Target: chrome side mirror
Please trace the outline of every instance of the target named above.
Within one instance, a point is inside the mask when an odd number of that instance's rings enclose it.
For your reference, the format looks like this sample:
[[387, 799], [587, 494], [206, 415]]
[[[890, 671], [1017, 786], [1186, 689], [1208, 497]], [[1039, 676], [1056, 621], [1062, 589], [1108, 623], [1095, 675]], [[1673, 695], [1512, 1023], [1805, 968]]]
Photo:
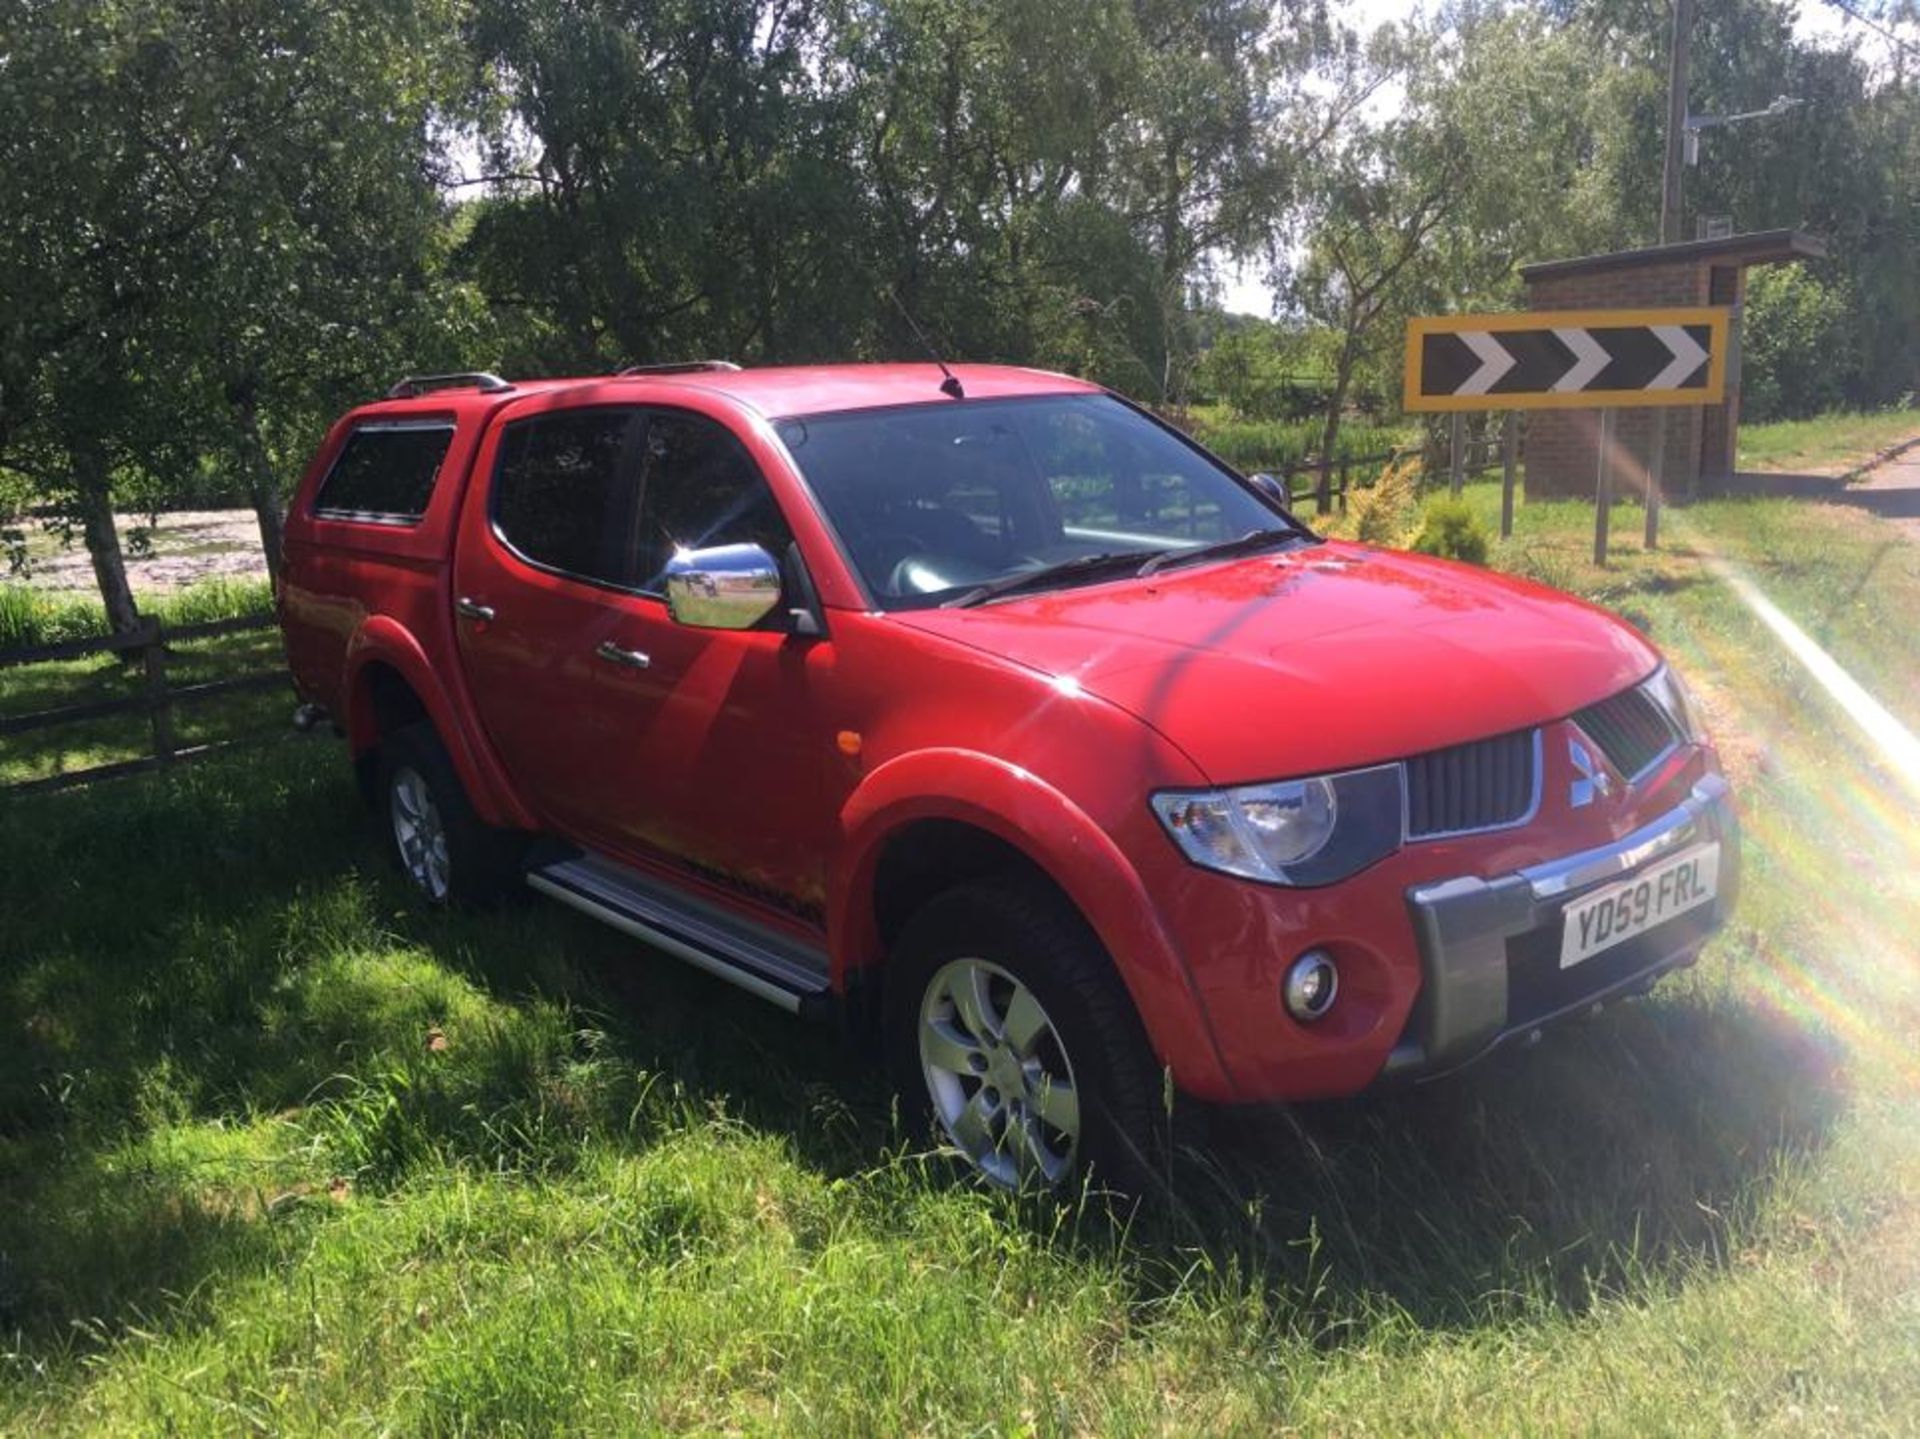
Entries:
[[1270, 473], [1258, 472], [1248, 476], [1249, 482], [1258, 492], [1277, 505], [1284, 511], [1291, 513], [1291, 495], [1286, 482]]
[[728, 630], [748, 630], [765, 618], [780, 603], [782, 584], [778, 562], [758, 544], [737, 544], [677, 551], [668, 562], [664, 581], [669, 612], [675, 622], [692, 627]]

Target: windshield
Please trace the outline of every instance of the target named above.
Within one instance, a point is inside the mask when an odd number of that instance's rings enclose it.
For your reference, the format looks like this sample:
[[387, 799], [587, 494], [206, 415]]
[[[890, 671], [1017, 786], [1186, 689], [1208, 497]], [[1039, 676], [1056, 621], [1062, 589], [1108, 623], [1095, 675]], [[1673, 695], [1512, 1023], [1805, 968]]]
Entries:
[[[935, 605], [1000, 581], [1093, 555], [1155, 555], [1233, 540], [1254, 531], [1301, 529], [1221, 466], [1165, 428], [1109, 395], [1075, 394], [1000, 400], [963, 400], [884, 410], [855, 411], [784, 421], [778, 431], [879, 604], [889, 609]], [[1114, 577], [1113, 567], [1068, 565], [1057, 578], [1036, 575], [1036, 588]]]

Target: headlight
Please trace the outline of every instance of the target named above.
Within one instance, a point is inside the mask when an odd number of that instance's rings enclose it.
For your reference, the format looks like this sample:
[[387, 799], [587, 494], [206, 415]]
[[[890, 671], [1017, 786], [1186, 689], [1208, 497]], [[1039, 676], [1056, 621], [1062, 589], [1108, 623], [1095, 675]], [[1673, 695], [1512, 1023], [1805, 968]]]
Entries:
[[1340, 774], [1224, 790], [1171, 792], [1155, 795], [1151, 802], [1164, 827], [1190, 860], [1204, 867], [1250, 879], [1291, 886], [1325, 885], [1347, 877], [1397, 849], [1402, 836], [1402, 796], [1399, 766], [1387, 765]]
[[1664, 664], [1642, 684], [1641, 689], [1665, 715], [1681, 738], [1699, 744], [1707, 739], [1706, 729], [1700, 718], [1698, 702], [1677, 672], [1669, 665]]

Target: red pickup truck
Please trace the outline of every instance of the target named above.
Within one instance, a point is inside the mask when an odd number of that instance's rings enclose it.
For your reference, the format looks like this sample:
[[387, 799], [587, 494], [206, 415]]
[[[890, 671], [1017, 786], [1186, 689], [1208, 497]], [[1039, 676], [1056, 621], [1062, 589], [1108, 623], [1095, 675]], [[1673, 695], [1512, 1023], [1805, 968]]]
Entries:
[[413, 379], [339, 420], [299, 486], [287, 527], [281, 616], [305, 719], [340, 727], [406, 876], [430, 902], [483, 900], [524, 884], [786, 1008], [877, 1036], [903, 1089], [975, 1168], [1001, 1185], [1059, 1184], [1087, 1165], [1124, 1178], [1155, 1134], [1165, 1079], [1206, 1102], [1264, 1102], [1347, 1095], [1383, 1081], [1431, 1076], [1652, 982], [1692, 958], [1732, 905], [1738, 847], [1729, 791], [1684, 685], [1645, 638], [1607, 613], [1559, 593], [1464, 566], [1320, 538], [1290, 514], [1277, 484], [1242, 476], [1123, 398], [1069, 377], [994, 366], [879, 365], [748, 369], [711, 361], [590, 379], [514, 382], [482, 374]]

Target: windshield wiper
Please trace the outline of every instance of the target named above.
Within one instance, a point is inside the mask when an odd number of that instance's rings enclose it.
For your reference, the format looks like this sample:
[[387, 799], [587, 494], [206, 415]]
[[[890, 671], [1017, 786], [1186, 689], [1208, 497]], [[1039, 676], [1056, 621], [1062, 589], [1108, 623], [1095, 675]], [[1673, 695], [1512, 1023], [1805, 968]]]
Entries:
[[1188, 549], [1162, 551], [1147, 559], [1137, 572], [1142, 578], [1163, 569], [1255, 552], [1291, 541], [1305, 541], [1310, 537], [1298, 529], [1263, 528], [1251, 531], [1236, 537]]
[[1032, 570], [1018, 572], [981, 584], [954, 598], [943, 602], [941, 607], [952, 608], [970, 607], [991, 599], [1034, 588], [1041, 588], [1058, 581], [1084, 576], [1108, 569], [1136, 570], [1146, 551], [1100, 552], [1080, 556]]

